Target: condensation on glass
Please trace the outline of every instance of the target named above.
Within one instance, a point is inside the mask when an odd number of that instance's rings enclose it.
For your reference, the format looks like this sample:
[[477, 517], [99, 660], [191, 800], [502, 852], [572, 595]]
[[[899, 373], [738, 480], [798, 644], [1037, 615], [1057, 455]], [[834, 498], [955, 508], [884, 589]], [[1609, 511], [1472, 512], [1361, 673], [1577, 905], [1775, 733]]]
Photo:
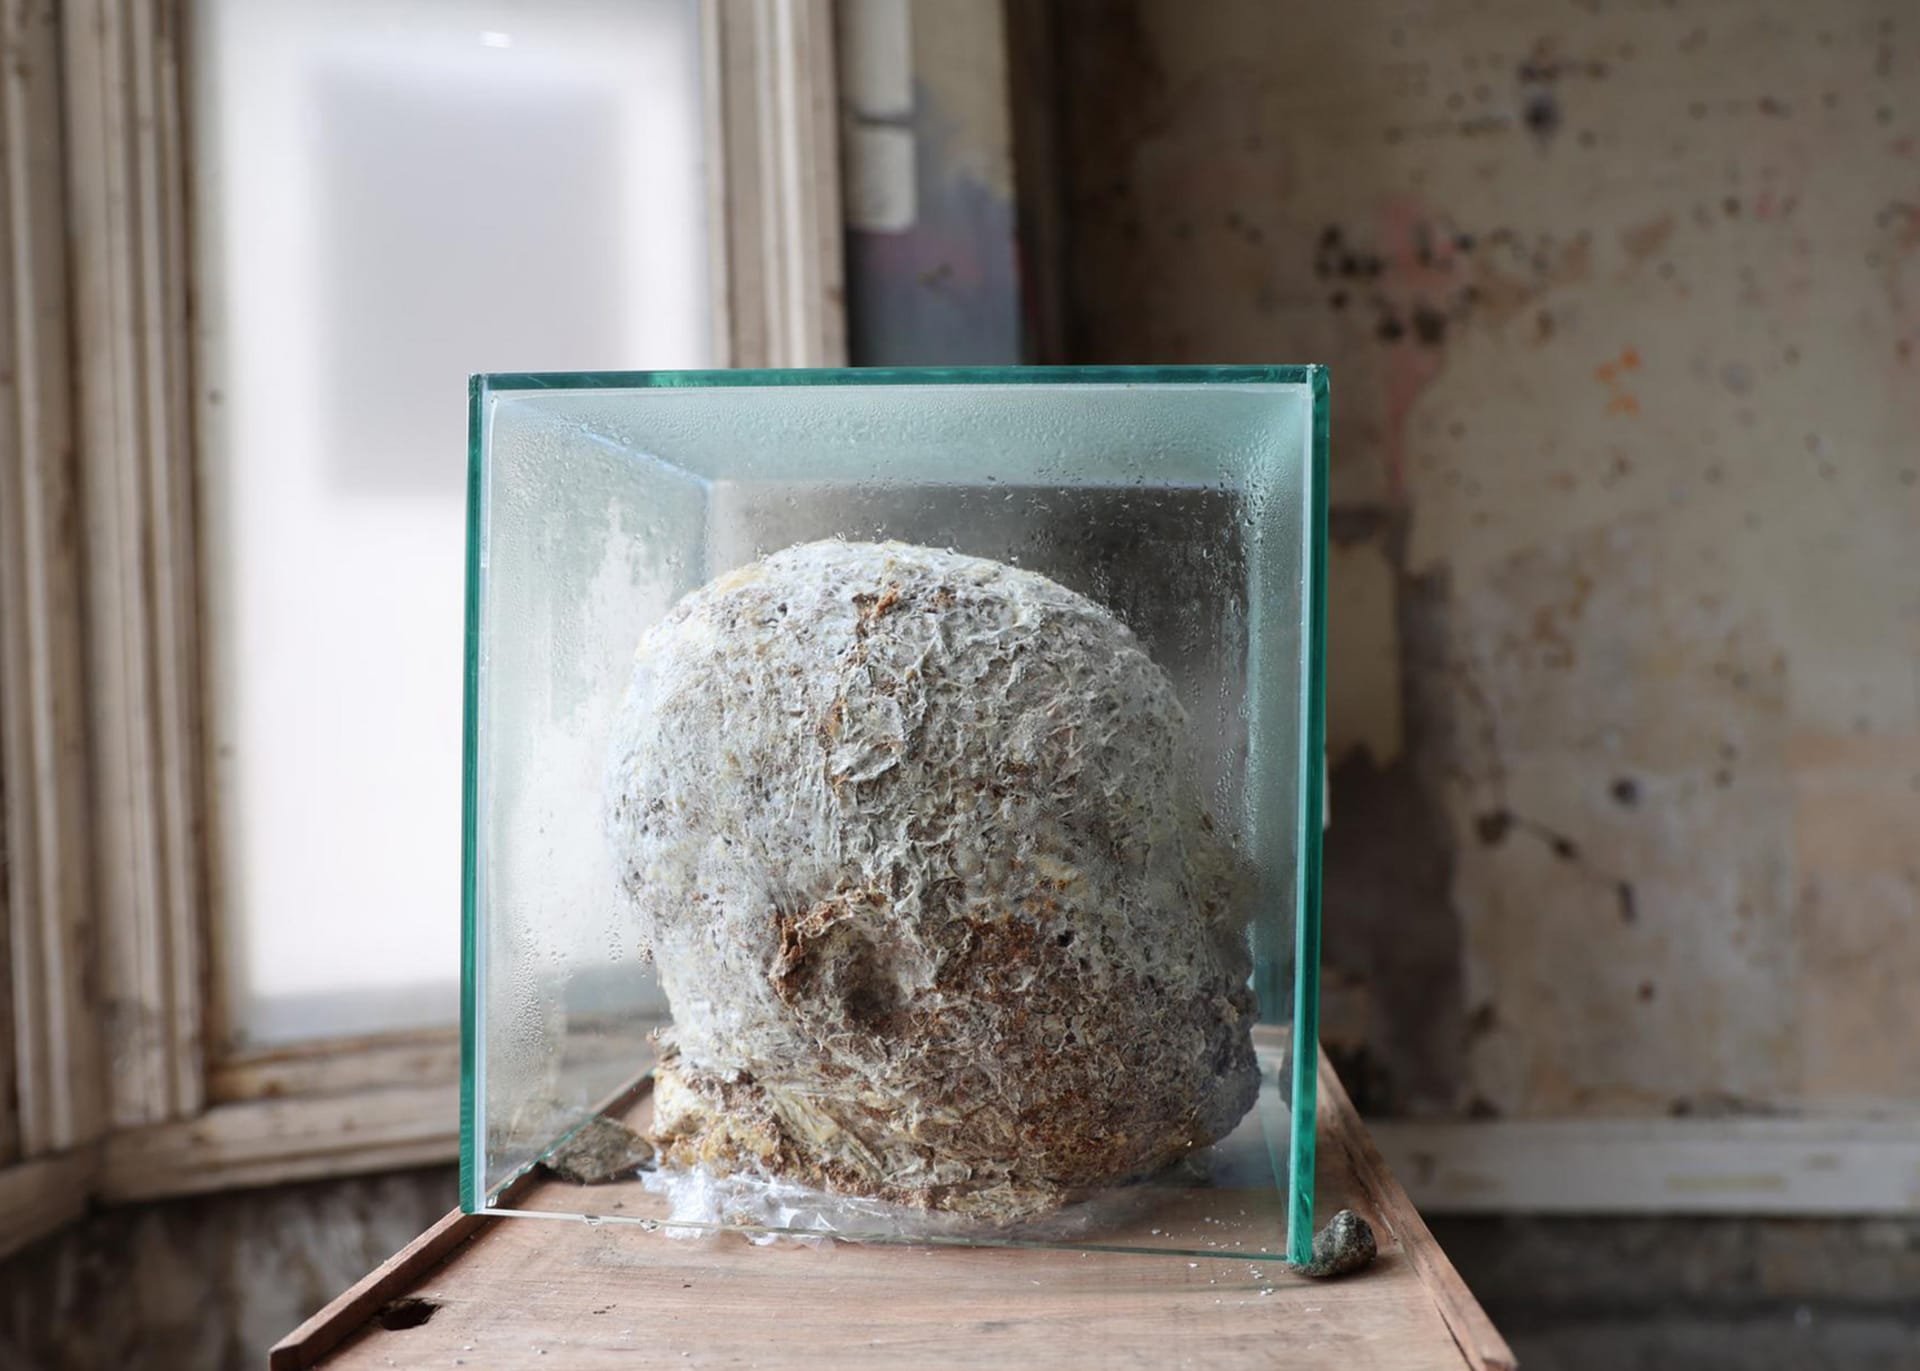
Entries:
[[202, 0], [190, 7], [193, 212], [200, 448], [219, 956], [234, 1046], [451, 1023], [456, 1019], [459, 718], [449, 693], [459, 674], [463, 479], [459, 382], [477, 370], [531, 365], [710, 365], [699, 41], [695, 0]]
[[[946, 549], [1039, 573], [1116, 616], [1172, 684], [1207, 809], [1247, 871], [1244, 976], [1257, 1003], [1258, 1096], [1229, 1136], [1148, 1180], [1071, 1231], [1041, 1223], [941, 1229], [961, 1241], [1036, 1242], [1275, 1259], [1302, 1255], [1311, 1233], [1322, 766], [1321, 682], [1327, 386], [1319, 367], [593, 374], [477, 377], [472, 386], [469, 550], [463, 1205], [470, 1211], [559, 1213], [654, 1224], [673, 1218], [656, 1174], [609, 1186], [568, 1186], [539, 1180], [596, 1113], [646, 1125], [655, 1038], [672, 1009], [641, 943], [607, 824], [609, 753], [641, 637], [689, 593], [750, 562], [822, 539]], [[897, 1240], [930, 1231], [880, 1214], [821, 1216], [801, 1203], [771, 1221], [763, 1208], [713, 1222]], [[859, 601], [877, 616], [889, 599]]]

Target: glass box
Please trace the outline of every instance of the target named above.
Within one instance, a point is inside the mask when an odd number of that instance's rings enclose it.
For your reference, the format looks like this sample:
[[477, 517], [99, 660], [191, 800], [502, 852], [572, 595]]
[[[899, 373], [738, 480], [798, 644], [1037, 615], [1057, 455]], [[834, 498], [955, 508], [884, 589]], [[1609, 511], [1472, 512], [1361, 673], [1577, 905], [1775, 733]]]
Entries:
[[898, 1241], [1061, 1246], [1305, 1261], [1312, 1233], [1321, 804], [1327, 377], [1317, 366], [489, 375], [471, 383], [465, 738], [462, 1203], [469, 1212], [576, 1216], [693, 1235], [717, 1229]]

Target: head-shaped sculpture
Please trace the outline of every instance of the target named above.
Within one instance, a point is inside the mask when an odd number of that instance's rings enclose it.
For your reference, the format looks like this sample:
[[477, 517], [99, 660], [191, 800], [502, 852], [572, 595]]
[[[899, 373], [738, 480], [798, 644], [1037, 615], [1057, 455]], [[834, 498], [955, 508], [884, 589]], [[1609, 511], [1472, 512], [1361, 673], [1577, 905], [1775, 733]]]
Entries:
[[614, 859], [671, 1003], [674, 1020], [656, 1087], [655, 1139], [665, 1165], [783, 1177], [831, 1190], [1002, 1220], [1042, 1213], [1088, 1190], [1152, 1173], [1232, 1130], [1256, 1093], [1244, 880], [1196, 791], [1185, 715], [1167, 678], [1126, 627], [1095, 603], [1040, 575], [988, 560], [909, 545], [829, 542], [796, 546], [734, 571], [687, 596], [642, 640], [611, 753], [606, 813]]

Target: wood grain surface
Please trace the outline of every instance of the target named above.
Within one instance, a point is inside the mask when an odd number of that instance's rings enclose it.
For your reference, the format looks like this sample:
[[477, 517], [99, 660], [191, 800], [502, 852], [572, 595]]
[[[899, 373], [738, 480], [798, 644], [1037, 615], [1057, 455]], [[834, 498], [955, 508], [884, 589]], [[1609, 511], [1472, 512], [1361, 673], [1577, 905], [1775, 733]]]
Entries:
[[[1321, 1218], [1349, 1206], [1374, 1223], [1382, 1254], [1367, 1272], [1334, 1282], [1309, 1282], [1278, 1263], [1236, 1257], [844, 1244], [752, 1246], [741, 1236], [674, 1237], [623, 1223], [450, 1217], [274, 1349], [273, 1371], [467, 1365], [487, 1368], [794, 1367], [1337, 1367], [1344, 1371], [1505, 1370], [1512, 1357], [1388, 1172], [1323, 1061], [1319, 1194]], [[509, 1202], [526, 1210], [579, 1205], [578, 1188], [531, 1178]], [[595, 1187], [598, 1206], [625, 1204], [622, 1186]], [[402, 1296], [432, 1305], [402, 1307], [383, 1324], [379, 1314]], [[1238, 1213], [1244, 1195], [1223, 1191], [1209, 1194]]]

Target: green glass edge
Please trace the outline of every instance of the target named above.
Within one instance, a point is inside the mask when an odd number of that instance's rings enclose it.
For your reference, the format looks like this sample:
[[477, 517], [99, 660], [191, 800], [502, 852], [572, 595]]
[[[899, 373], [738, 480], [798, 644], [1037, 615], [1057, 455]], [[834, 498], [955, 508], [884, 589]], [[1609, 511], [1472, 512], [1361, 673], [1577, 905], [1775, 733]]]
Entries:
[[474, 1214], [481, 1181], [479, 1086], [478, 960], [480, 933], [478, 926], [478, 731], [481, 579], [482, 443], [483, 404], [488, 387], [485, 378], [476, 375], [469, 380], [469, 435], [466, 531], [462, 780], [461, 962], [461, 1049], [459, 1199], [461, 1211]]
[[1315, 384], [1314, 377], [1324, 377], [1325, 368], [1317, 365], [1180, 365], [1176, 366], [934, 367], [504, 373], [475, 377], [491, 392], [598, 389], [864, 385], [1025, 384], [1119, 383], [1126, 384]]
[[1289, 1175], [1291, 1200], [1287, 1240], [1289, 1260], [1300, 1265], [1311, 1260], [1314, 1229], [1324, 773], [1325, 641], [1329, 454], [1330, 386], [1326, 371], [1317, 367], [1312, 378], [1312, 430], [1305, 514], [1310, 523], [1303, 595], [1306, 620], [1302, 658], [1302, 745], [1304, 752], [1298, 804], [1301, 872], [1296, 913], [1295, 999], [1291, 1054], [1293, 1065]]

